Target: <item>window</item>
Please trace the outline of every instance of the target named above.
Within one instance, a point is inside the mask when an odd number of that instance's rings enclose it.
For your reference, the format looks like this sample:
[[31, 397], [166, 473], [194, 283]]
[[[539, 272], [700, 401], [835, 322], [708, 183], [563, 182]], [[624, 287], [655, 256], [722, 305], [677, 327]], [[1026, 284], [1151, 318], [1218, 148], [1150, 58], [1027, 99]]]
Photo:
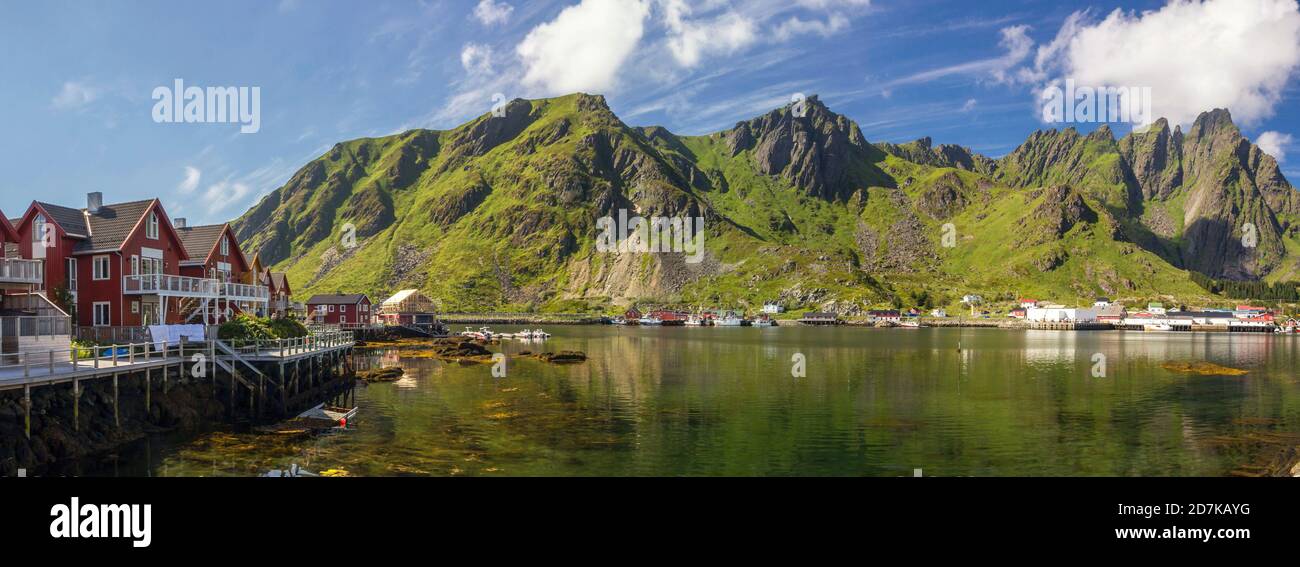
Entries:
[[222, 237], [221, 243], [220, 254], [223, 256], [227, 256], [230, 254], [229, 247], [229, 241], [228, 237]]
[[346, 313], [347, 311], [347, 306], [345, 305], [341, 305], [340, 308], [340, 312]]
[[159, 219], [157, 213], [150, 213], [146, 229], [146, 234], [147, 238], [157, 240], [159, 237]]
[[347, 322], [347, 316], [345, 315], [341, 315], [340, 318], [340, 323], [346, 324]]
[[95, 302], [93, 305], [93, 326], [102, 327], [111, 325], [111, 303], [107, 302]]
[[73, 292], [77, 291], [77, 282], [78, 278], [77, 267], [77, 260], [74, 258], [69, 258], [66, 260], [67, 280], [68, 291]]
[[44, 236], [46, 231], [47, 221], [43, 214], [38, 214], [34, 219], [33, 223], [32, 240], [33, 244], [39, 244], [44, 242]]
[[335, 311], [335, 307], [334, 305], [330, 305], [328, 309], [329, 311], [329, 312], [333, 313]]
[[133, 301], [131, 304], [131, 310], [132, 314], [140, 314], [140, 301]]
[[93, 258], [93, 270], [92, 279], [98, 281], [109, 280], [111, 276], [110, 261], [109, 256], [97, 256]]
[[131, 258], [131, 275], [140, 275], [141, 264], [140, 263], [140, 257], [137, 255], [133, 255]]

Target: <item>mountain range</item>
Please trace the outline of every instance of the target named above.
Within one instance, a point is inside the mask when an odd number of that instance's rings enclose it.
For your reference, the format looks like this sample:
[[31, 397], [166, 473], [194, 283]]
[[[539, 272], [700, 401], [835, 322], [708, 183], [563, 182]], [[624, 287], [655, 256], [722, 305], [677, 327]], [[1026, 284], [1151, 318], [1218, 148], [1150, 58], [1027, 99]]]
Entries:
[[[268, 264], [287, 272], [298, 293], [366, 292], [378, 300], [399, 289], [419, 287], [450, 310], [610, 311], [633, 302], [689, 306], [757, 306], [769, 301], [850, 315], [884, 305], [952, 305], [965, 293], [1006, 301], [1026, 295], [1073, 304], [1101, 296], [1134, 301], [1154, 299], [1207, 303], [1217, 300], [1192, 280], [1193, 272], [1221, 280], [1292, 281], [1300, 270], [1300, 201], [1272, 158], [1243, 136], [1226, 109], [1203, 112], [1186, 132], [1164, 120], [1118, 139], [1105, 125], [1084, 136], [1074, 129], [1035, 131], [1021, 146], [998, 160], [926, 138], [904, 144], [870, 143], [853, 121], [828, 109], [816, 96], [705, 136], [680, 136], [660, 127], [629, 127], [613, 113], [601, 96], [577, 94], [552, 99], [511, 101], [500, 116], [484, 115], [451, 131], [419, 130], [340, 143], [304, 167], [235, 222], [237, 235]], [[704, 217], [706, 229], [704, 260], [691, 264], [680, 254], [614, 254], [597, 251], [597, 220], [622, 210], [645, 217]]]

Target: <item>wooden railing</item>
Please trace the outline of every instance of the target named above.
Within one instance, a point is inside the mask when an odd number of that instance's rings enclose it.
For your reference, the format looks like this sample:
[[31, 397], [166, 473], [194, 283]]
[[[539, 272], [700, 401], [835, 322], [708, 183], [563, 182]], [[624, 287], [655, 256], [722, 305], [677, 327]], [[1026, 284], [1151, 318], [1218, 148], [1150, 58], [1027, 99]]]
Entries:
[[152, 275], [133, 275], [124, 277], [123, 293], [134, 295], [167, 295], [189, 297], [205, 297], [214, 298], [220, 296], [222, 284], [218, 280], [183, 276], [160, 274]]
[[355, 338], [353, 333], [345, 331], [324, 331], [310, 334], [300, 338], [241, 341], [228, 340], [223, 342], [240, 354], [255, 356], [276, 356], [283, 357], [309, 353], [317, 351], [351, 346], [355, 344]]
[[253, 285], [233, 283], [223, 283], [221, 286], [221, 296], [236, 301], [270, 302], [270, 291], [268, 287], [261, 285]]
[[30, 260], [15, 258], [0, 258], [0, 283], [14, 283], [36, 285], [43, 283], [43, 260]]
[[0, 337], [14, 336], [19, 337], [32, 337], [71, 336], [72, 328], [70, 316], [16, 316], [14, 317], [0, 317]]

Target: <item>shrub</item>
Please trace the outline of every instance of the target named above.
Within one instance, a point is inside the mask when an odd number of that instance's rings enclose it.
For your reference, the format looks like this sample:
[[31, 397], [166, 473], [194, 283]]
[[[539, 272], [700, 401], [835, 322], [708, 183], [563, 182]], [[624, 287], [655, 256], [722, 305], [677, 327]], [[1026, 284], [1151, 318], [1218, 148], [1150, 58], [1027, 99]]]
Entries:
[[247, 315], [242, 314], [223, 324], [219, 328], [218, 335], [221, 340], [251, 341], [258, 340], [269, 340], [275, 338], [269, 322]]
[[295, 320], [284, 318], [271, 320], [269, 324], [270, 329], [275, 338], [282, 339], [300, 338], [308, 335], [308, 331], [303, 324]]
[[248, 315], [239, 315], [232, 320], [221, 325], [219, 329], [218, 335], [221, 340], [228, 340], [245, 341], [299, 338], [308, 336], [308, 330], [299, 322], [288, 319], [261, 319]]

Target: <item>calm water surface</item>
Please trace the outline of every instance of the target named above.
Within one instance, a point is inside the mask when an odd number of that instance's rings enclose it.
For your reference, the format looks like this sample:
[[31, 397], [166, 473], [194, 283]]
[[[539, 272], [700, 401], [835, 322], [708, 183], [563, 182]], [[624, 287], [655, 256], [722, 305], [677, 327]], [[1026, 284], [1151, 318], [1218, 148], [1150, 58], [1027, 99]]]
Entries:
[[[150, 439], [94, 474], [247, 476], [296, 463], [314, 471], [337, 469], [352, 475], [908, 475], [920, 467], [926, 476], [1089, 475], [1219, 475], [1269, 456], [1268, 450], [1231, 441], [1260, 433], [1300, 433], [1300, 338], [1242, 334], [1011, 331], [994, 329], [694, 328], [550, 327], [545, 350], [581, 350], [591, 357], [585, 365], [557, 366], [526, 359], [513, 360], [504, 379], [493, 379], [490, 365], [463, 365], [401, 356], [396, 350], [369, 356], [362, 365], [402, 365], [408, 373], [400, 382], [357, 388], [356, 401], [361, 410], [350, 431], [293, 439], [251, 433], [219, 432], [179, 441]], [[1161, 364], [1204, 361], [1250, 371], [1237, 377], [1176, 374]], [[799, 352], [806, 358], [806, 378], [791, 377], [792, 358]], [[1093, 378], [1094, 354], [1105, 355], [1107, 378]], [[538, 349], [538, 344], [505, 343], [506, 353]]]

